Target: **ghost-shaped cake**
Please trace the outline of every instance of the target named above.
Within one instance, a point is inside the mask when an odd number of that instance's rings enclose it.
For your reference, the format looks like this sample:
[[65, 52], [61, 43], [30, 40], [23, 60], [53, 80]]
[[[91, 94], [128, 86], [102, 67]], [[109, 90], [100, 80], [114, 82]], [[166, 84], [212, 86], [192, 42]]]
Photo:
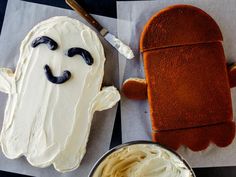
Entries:
[[162, 10], [149, 19], [145, 26], [140, 38], [140, 50], [143, 55], [144, 67], [146, 79], [131, 78], [125, 81], [123, 85], [123, 92], [128, 98], [135, 99], [148, 99], [150, 107], [150, 113], [152, 125], [152, 136], [153, 140], [159, 142], [172, 148], [177, 149], [182, 145], [186, 146], [195, 151], [203, 150], [212, 142], [220, 147], [224, 147], [230, 144], [234, 138], [235, 134], [235, 123], [233, 120], [230, 87], [236, 87], [236, 65], [227, 66], [222, 43], [223, 40], [221, 32], [216, 22], [206, 13], [200, 9], [189, 5], [175, 5]]
[[46, 167], [53, 164], [56, 170], [63, 172], [71, 171], [78, 167], [85, 153], [92, 119], [95, 111], [100, 111], [111, 108], [119, 101], [120, 97], [119, 93], [116, 88], [112, 86], [101, 88], [104, 72], [104, 67], [105, 57], [103, 47], [96, 33], [88, 27], [79, 21], [68, 17], [60, 16], [51, 18], [36, 25], [28, 34], [23, 41], [20, 48], [20, 57], [15, 72], [9, 69], [3, 68], [0, 69], [0, 90], [8, 94], [8, 100], [6, 105], [3, 125], [1, 133], [1, 147], [5, 156], [11, 159], [17, 158], [21, 156], [25, 156], [29, 163], [37, 167]]

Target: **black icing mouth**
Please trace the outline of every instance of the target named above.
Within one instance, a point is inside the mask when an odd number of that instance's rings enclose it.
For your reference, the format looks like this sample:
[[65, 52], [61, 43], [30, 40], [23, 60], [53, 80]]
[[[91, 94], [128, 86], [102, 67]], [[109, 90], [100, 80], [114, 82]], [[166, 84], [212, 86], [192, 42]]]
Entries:
[[71, 78], [71, 74], [70, 71], [66, 70], [62, 72], [64, 73], [60, 76], [54, 76], [49, 66], [47, 65], [45, 65], [44, 68], [47, 79], [51, 82], [55, 84], [61, 84], [67, 81]]

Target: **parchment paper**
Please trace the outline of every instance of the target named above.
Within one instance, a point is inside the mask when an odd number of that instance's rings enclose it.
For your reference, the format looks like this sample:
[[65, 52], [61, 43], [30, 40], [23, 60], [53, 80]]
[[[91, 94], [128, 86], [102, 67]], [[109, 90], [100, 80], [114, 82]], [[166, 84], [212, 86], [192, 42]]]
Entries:
[[[31, 3], [15, 0], [8, 0], [8, 2], [2, 30], [0, 38], [0, 67], [9, 67], [14, 69], [18, 60], [19, 50], [20, 44], [29, 30], [39, 22], [53, 16], [66, 15], [80, 20], [85, 23], [85, 22], [81, 17], [71, 10], [67, 10], [59, 8]], [[62, 176], [75, 177], [86, 177], [96, 161], [102, 154], [108, 150], [111, 138], [117, 107], [113, 108], [102, 112], [96, 112], [92, 124], [89, 140], [87, 147], [87, 152], [79, 168], [72, 172], [61, 174], [52, 167], [42, 169], [33, 167], [23, 158], [12, 160], [6, 158], [0, 150], [0, 170], [1, 170], [42, 177]], [[104, 84], [107, 85], [118, 85], [118, 58], [117, 53], [109, 44], [102, 40], [106, 55], [105, 75]], [[116, 21], [117, 20], [100, 16], [95, 16], [97, 20], [114, 34], [116, 34]], [[7, 95], [0, 92], [0, 127], [2, 127], [3, 117]]]
[[[178, 0], [166, 0], [164, 1], [141, 1], [121, 2], [117, 2], [118, 24], [118, 37], [131, 46], [135, 53], [136, 57], [133, 61], [124, 60], [122, 56], [119, 56], [120, 78], [121, 83], [125, 80], [131, 77], [137, 77], [144, 78], [142, 58], [139, 52], [139, 38], [144, 25], [150, 17], [161, 9], [170, 5], [177, 4], [192, 4], [202, 9], [212, 16], [219, 25], [223, 33], [225, 54], [228, 61], [236, 61], [236, 19], [236, 1], [234, 0]], [[151, 140], [151, 131], [149, 109], [147, 101], [135, 101], [129, 100], [122, 95], [121, 106], [122, 128], [122, 134], [123, 142], [134, 140]], [[206, 150], [199, 152], [193, 152], [187, 148], [181, 147], [178, 151], [190, 164], [193, 167], [204, 167], [227, 166], [236, 166], [236, 141], [234, 138], [234, 142], [229, 146], [225, 148], [219, 148], [214, 145], [210, 145]], [[236, 89], [231, 89], [234, 113], [234, 118], [236, 121]]]

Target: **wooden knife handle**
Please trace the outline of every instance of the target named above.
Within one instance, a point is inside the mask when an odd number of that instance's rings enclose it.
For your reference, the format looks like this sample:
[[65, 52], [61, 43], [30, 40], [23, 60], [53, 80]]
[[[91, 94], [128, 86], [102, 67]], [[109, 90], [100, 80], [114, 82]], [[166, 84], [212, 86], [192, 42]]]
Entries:
[[85, 18], [88, 23], [89, 23], [101, 33], [101, 32], [103, 29], [103, 28], [91, 15], [87, 12], [74, 0], [65, 0], [68, 5], [74, 10], [80, 14], [83, 18]]

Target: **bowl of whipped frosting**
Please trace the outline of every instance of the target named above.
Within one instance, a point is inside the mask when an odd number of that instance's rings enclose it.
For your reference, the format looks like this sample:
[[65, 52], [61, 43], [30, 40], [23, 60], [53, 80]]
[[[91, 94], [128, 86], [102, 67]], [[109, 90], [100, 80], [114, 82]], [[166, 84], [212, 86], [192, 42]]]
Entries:
[[90, 172], [89, 177], [145, 177], [143, 176], [152, 177], [196, 177], [192, 169], [186, 161], [178, 154], [174, 151], [159, 144], [149, 141], [133, 141], [117, 146], [110, 150], [101, 157], [96, 163]]

